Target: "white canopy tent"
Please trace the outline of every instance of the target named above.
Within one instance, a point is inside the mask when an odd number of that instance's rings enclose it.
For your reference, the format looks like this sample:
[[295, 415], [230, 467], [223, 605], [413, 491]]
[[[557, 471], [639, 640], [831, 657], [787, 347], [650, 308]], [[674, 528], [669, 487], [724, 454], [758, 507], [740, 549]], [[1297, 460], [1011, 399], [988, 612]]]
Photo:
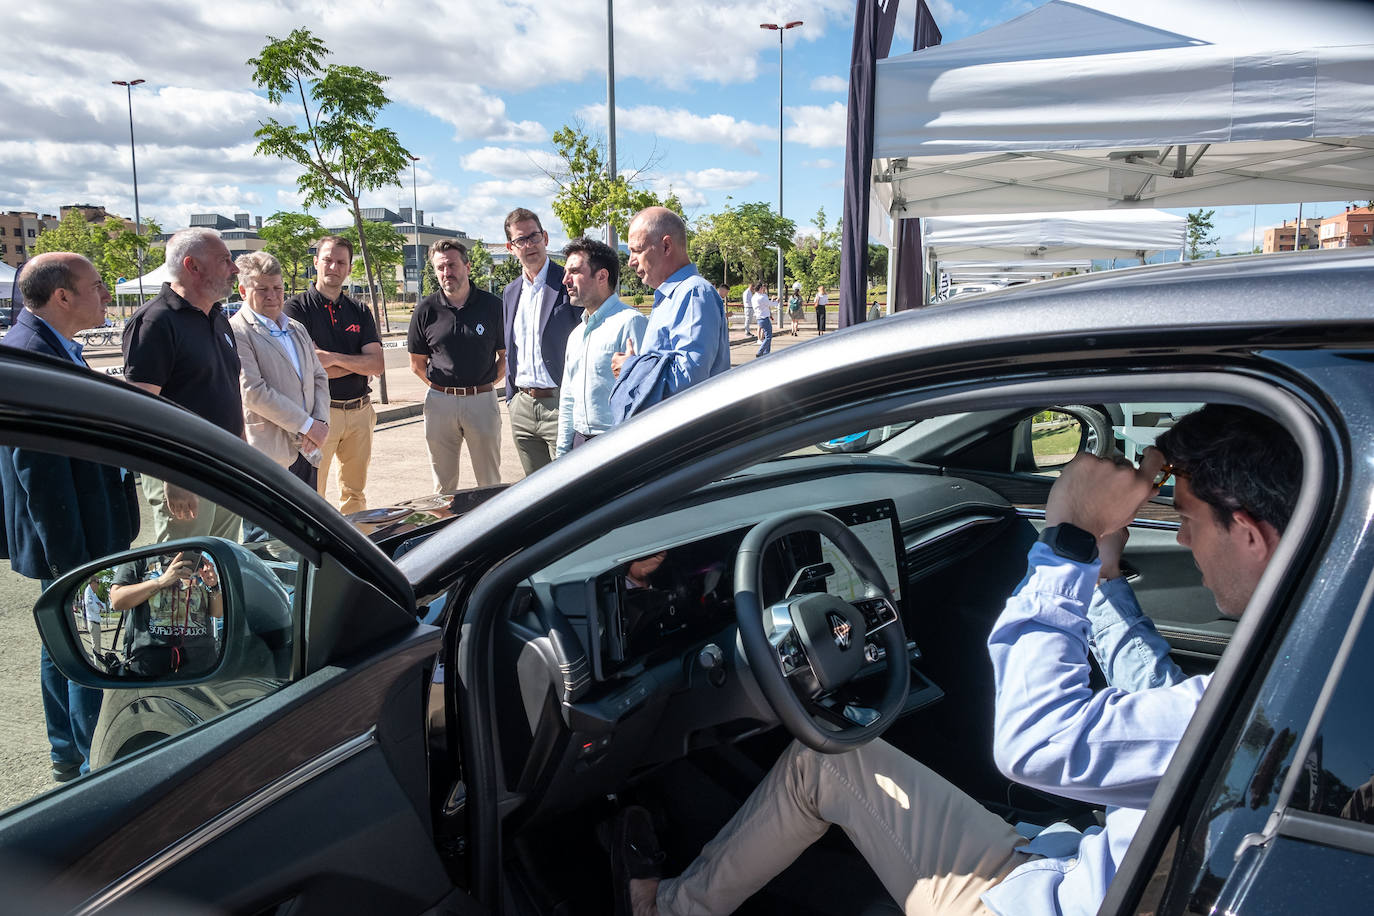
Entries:
[[16, 269], [0, 261], [0, 300], [9, 300], [12, 295], [12, 290], [17, 273]]
[[953, 282], [980, 280], [1003, 280], [1016, 281], [1046, 278], [1074, 271], [1086, 272], [1091, 269], [1092, 261], [1088, 259], [1036, 260], [1020, 261], [993, 260], [983, 261], [940, 261], [937, 268]]
[[925, 222], [924, 245], [941, 264], [947, 261], [996, 261], [1050, 259], [1060, 260], [1123, 257], [1144, 258], [1156, 252], [1184, 248], [1185, 218], [1157, 210], [1119, 211], [1088, 211], [1052, 213], [934, 217]]
[[875, 102], [872, 234], [888, 240], [891, 219], [938, 215], [1296, 202], [1374, 198], [1374, 6], [1323, 0], [1159, 0], [1145, 5], [1133, 0], [1054, 0], [1016, 19], [957, 42], [878, 61]]
[[128, 295], [139, 295], [141, 280], [143, 294], [148, 298], [157, 295], [162, 284], [171, 280], [171, 276], [164, 263], [140, 278], [139, 278], [135, 278], [118, 283], [114, 292], [115, 296]]

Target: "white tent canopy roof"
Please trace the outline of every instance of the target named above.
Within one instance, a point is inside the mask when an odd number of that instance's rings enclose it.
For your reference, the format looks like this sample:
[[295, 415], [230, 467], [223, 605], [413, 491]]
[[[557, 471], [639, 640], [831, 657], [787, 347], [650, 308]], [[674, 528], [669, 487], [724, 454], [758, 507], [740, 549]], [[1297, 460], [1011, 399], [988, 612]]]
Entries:
[[158, 294], [162, 283], [169, 282], [172, 278], [164, 263], [140, 278], [133, 278], [117, 284], [114, 295], [138, 295], [140, 291], [140, 279], [141, 279], [143, 294], [150, 298]]
[[0, 299], [11, 299], [13, 283], [17, 273], [16, 269], [0, 261]]
[[888, 214], [902, 216], [1275, 203], [1374, 198], [1374, 6], [1317, 0], [1156, 0], [1145, 5], [1134, 0], [1053, 0], [1025, 15], [961, 41], [879, 61], [875, 105], [875, 230]]
[[990, 260], [986, 261], [940, 261], [937, 266], [940, 271], [955, 281], [979, 279], [1020, 279], [1043, 278], [1071, 271], [1089, 271], [1093, 262], [1088, 259], [1036, 260], [1025, 261]]
[[1183, 248], [1186, 220], [1182, 217], [1156, 210], [1122, 211], [1090, 211], [1056, 213], [935, 217], [927, 220], [924, 243], [942, 264], [946, 259], [976, 261], [1052, 258], [1061, 260], [1121, 257], [1144, 257], [1146, 253]]

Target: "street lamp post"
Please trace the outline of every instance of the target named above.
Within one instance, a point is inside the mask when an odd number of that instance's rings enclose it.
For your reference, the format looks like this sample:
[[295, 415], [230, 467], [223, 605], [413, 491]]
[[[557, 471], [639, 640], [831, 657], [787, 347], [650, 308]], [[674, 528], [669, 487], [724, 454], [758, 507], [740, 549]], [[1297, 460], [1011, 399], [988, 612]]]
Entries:
[[[778, 215], [783, 217], [783, 137], [784, 133], [783, 112], [783, 39], [785, 31], [803, 25], [803, 21], [792, 21], [784, 24], [772, 23], [760, 23], [760, 29], [777, 31], [779, 40], [779, 135], [778, 158]], [[781, 303], [783, 300], [784, 268], [783, 249], [779, 244], [777, 259], [777, 294]]]
[[133, 179], [133, 188], [135, 208], [135, 226], [138, 243], [136, 247], [136, 253], [139, 278], [139, 297], [141, 302], [144, 296], [142, 282], [144, 272], [143, 246], [141, 236], [141, 218], [139, 207], [136, 159], [131, 95], [132, 87], [143, 84], [146, 80], [140, 79], [128, 81], [116, 80], [111, 84], [125, 87], [129, 116], [131, 159]]
[[413, 240], [417, 273], [416, 298], [417, 308], [422, 290], [423, 270], [420, 251], [418, 217], [418, 200], [416, 176], [416, 164], [421, 157], [411, 155], [412, 167], [412, 187], [413, 195], [412, 214]]

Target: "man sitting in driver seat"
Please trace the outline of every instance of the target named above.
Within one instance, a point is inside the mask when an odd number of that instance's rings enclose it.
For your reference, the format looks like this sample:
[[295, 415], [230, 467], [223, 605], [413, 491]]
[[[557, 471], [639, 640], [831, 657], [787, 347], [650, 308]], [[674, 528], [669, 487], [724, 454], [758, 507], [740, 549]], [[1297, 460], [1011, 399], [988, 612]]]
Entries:
[[[653, 873], [661, 857], [646, 810], [630, 807], [619, 816], [612, 853], [621, 905], [636, 914], [729, 914], [836, 824], [843, 828], [906, 914], [1095, 914], [1211, 676], [1184, 677], [1168, 657], [1168, 646], [1141, 611], [1118, 568], [1127, 525], [1171, 469], [1176, 481], [1174, 504], [1182, 519], [1177, 541], [1190, 550], [1223, 615], [1236, 618], [1244, 610], [1291, 516], [1300, 481], [1301, 457], [1281, 426], [1247, 409], [1213, 404], [1179, 421], [1145, 454], [1140, 468], [1080, 454], [1066, 467], [1048, 497], [1045, 533], [1029, 552], [1027, 571], [992, 630], [988, 643], [996, 679], [995, 758], [1002, 772], [1020, 783], [1107, 808], [1106, 827], [1080, 834], [1059, 824], [1027, 843], [1014, 829], [947, 781], [880, 739], [845, 754], [826, 755], [794, 743], [740, 809], [681, 876], [660, 881]], [[1110, 685], [1094, 694], [1088, 654], [1096, 655]]]

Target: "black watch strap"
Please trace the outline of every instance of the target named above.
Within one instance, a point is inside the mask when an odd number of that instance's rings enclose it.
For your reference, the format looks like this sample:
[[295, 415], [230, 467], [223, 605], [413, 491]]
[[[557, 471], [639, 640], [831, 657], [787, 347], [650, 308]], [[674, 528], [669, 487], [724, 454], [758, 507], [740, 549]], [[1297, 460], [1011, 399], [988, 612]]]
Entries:
[[1065, 523], [1045, 528], [1038, 540], [1046, 544], [1059, 556], [1076, 562], [1087, 563], [1096, 561], [1099, 555], [1096, 538], [1089, 532], [1075, 525]]

